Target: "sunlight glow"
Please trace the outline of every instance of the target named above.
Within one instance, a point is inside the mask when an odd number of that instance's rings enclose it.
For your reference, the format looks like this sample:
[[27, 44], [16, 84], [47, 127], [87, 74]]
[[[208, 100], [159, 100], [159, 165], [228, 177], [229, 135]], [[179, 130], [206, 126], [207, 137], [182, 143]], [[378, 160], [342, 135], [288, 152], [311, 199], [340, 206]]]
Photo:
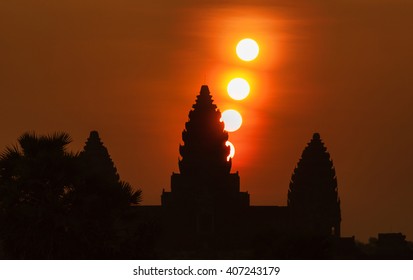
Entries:
[[252, 39], [248, 38], [242, 40], [238, 43], [236, 48], [236, 52], [239, 58], [245, 61], [251, 61], [255, 59], [258, 56], [259, 52], [259, 47], [257, 43], [257, 42]]
[[249, 83], [244, 79], [242, 78], [233, 78], [229, 83], [227, 87], [227, 91], [230, 97], [236, 100], [242, 100], [246, 98], [249, 95], [250, 89]]
[[229, 132], [233, 132], [237, 130], [241, 127], [242, 121], [242, 117], [239, 112], [238, 112], [235, 110], [229, 109], [231, 110], [227, 110], [222, 113], [221, 121], [223, 121], [225, 126], [224, 127], [225, 130]]
[[226, 141], [225, 145], [228, 147], [229, 145], [230, 149], [230, 152], [228, 156], [227, 157], [227, 161], [228, 161], [232, 158], [234, 157], [235, 153], [235, 148], [233, 144], [229, 141]]

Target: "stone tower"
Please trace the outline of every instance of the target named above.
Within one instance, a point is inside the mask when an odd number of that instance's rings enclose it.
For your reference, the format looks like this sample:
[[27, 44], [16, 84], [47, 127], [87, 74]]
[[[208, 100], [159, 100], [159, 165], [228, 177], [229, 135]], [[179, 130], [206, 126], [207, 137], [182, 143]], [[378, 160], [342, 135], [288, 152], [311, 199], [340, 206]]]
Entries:
[[337, 181], [334, 167], [330, 155], [322, 142], [318, 133], [314, 133], [313, 137], [304, 150], [291, 178], [288, 194], [288, 206], [291, 216], [291, 222], [296, 233], [307, 236], [335, 236], [340, 237], [340, 225], [341, 221], [340, 200], [338, 196]]
[[240, 181], [238, 173], [230, 173], [232, 161], [231, 159], [227, 160], [230, 150], [226, 143], [228, 139], [228, 134], [224, 129], [224, 124], [221, 120], [221, 114], [214, 103], [208, 87], [204, 84], [189, 114], [189, 119], [186, 123], [182, 135], [183, 145], [180, 145], [179, 150], [181, 157], [179, 161], [179, 169], [180, 173], [173, 173], [171, 177], [171, 192], [163, 192], [161, 198], [162, 206], [177, 208], [184, 208], [202, 212], [216, 212], [216, 209], [240, 207], [249, 205], [249, 194], [246, 192], [240, 192]]

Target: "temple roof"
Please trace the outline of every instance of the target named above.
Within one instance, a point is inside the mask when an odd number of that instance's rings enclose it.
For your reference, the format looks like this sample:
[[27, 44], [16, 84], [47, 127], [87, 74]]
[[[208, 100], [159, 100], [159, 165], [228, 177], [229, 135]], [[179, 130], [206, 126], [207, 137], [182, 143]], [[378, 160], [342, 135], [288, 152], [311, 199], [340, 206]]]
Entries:
[[224, 129], [224, 124], [221, 120], [221, 113], [213, 102], [213, 100], [207, 85], [203, 85], [192, 109], [189, 113], [189, 120], [186, 122], [184, 131], [182, 133], [182, 139], [184, 144], [180, 146], [180, 154], [182, 158], [179, 162], [179, 166], [181, 174], [192, 174], [198, 176], [202, 174], [207, 175], [216, 174], [229, 173], [231, 166], [231, 161], [226, 161], [229, 154], [230, 148], [225, 145], [228, 138], [228, 134]]

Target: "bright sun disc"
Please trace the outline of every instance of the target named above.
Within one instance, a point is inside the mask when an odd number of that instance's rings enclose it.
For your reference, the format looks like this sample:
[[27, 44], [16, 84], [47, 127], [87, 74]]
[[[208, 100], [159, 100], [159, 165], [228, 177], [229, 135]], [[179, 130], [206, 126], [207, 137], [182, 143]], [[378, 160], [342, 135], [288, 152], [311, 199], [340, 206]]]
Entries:
[[235, 154], [235, 148], [233, 144], [229, 141], [226, 141], [225, 145], [228, 147], [229, 145], [230, 149], [230, 152], [228, 156], [227, 157], [227, 161], [229, 161], [231, 157], [232, 158], [233, 158]]
[[244, 79], [242, 78], [233, 78], [229, 83], [227, 87], [227, 90], [230, 97], [236, 100], [242, 100], [246, 98], [249, 95], [250, 89], [249, 83]]
[[259, 47], [257, 43], [257, 42], [252, 39], [248, 38], [242, 40], [238, 43], [236, 48], [236, 52], [239, 58], [245, 61], [249, 61], [253, 60], [258, 56], [259, 52]]
[[231, 110], [227, 110], [222, 113], [221, 120], [222, 121], [224, 122], [224, 129], [229, 132], [233, 132], [237, 130], [241, 127], [242, 122], [242, 118], [240, 114], [235, 110], [229, 109]]

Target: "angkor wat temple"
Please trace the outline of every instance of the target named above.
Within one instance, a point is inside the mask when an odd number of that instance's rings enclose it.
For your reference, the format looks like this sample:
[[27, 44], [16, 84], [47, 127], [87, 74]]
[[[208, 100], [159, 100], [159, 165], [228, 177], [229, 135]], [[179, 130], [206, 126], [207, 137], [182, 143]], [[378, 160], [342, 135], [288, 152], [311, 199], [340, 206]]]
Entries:
[[232, 158], [228, 160], [230, 149], [226, 144], [228, 135], [221, 120], [221, 114], [214, 103], [208, 87], [204, 84], [189, 114], [189, 118], [182, 133], [183, 144], [179, 148], [181, 158], [179, 162], [179, 173], [172, 173], [170, 191], [163, 191], [161, 197], [161, 206], [138, 206], [142, 217], [159, 225], [160, 235], [158, 250], [161, 258], [329, 258], [334, 254], [342, 254], [340, 247], [347, 242], [346, 250], [354, 247], [354, 238], [340, 238], [340, 225], [341, 221], [340, 204], [334, 166], [319, 134], [315, 133], [305, 149], [293, 173], [289, 188], [287, 206], [251, 206], [249, 192], [240, 191], [240, 176], [238, 172], [231, 173]]
[[367, 244], [356, 243], [354, 237], [345, 238], [341, 236], [341, 212], [334, 166], [319, 134], [315, 133], [303, 152], [292, 175], [288, 191], [287, 206], [251, 206], [249, 193], [240, 189], [240, 174], [231, 172], [232, 160], [229, 156], [230, 148], [226, 145], [228, 134], [207, 86], [202, 86], [182, 134], [183, 143], [180, 147], [179, 173], [172, 173], [170, 189], [161, 193], [161, 206], [141, 206], [141, 191], [121, 180], [116, 168], [97, 132], [92, 130], [81, 153], [74, 154], [65, 149], [71, 141], [69, 134], [63, 133], [41, 136], [28, 132], [19, 137], [17, 145], [8, 147], [0, 155], [0, 259], [413, 259], [413, 243], [406, 241], [406, 236], [401, 233], [379, 233], [377, 238], [371, 238]]

